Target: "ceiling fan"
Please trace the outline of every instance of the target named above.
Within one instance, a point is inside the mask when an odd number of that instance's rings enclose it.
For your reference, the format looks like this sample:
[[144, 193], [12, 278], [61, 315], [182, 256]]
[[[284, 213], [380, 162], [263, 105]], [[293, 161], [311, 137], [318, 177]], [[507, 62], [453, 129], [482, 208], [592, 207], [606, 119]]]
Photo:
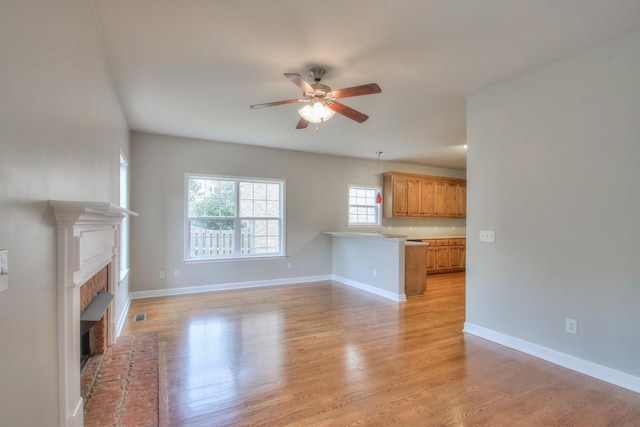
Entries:
[[309, 74], [315, 83], [309, 84], [300, 74], [292, 73], [284, 73], [285, 76], [303, 91], [303, 97], [301, 98], [251, 105], [250, 108], [254, 109], [294, 103], [305, 103], [306, 105], [299, 110], [300, 119], [295, 129], [303, 129], [307, 127], [309, 122], [316, 123], [324, 122], [331, 118], [336, 112], [360, 123], [365, 121], [370, 117], [362, 113], [336, 101], [336, 99], [379, 93], [382, 89], [375, 83], [371, 83], [353, 87], [334, 90], [320, 82], [326, 71], [324, 68], [314, 67], [309, 70]]

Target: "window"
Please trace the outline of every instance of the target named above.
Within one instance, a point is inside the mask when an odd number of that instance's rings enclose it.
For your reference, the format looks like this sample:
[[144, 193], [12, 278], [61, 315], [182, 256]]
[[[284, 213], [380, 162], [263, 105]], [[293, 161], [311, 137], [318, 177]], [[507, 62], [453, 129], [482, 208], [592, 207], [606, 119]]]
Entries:
[[284, 256], [284, 180], [273, 180], [195, 175], [187, 175], [187, 244], [186, 257], [191, 260], [204, 259], [215, 259], [274, 256]]
[[349, 186], [349, 203], [348, 226], [376, 226], [380, 225], [380, 205], [376, 203], [376, 197], [379, 191], [379, 187], [359, 186]]

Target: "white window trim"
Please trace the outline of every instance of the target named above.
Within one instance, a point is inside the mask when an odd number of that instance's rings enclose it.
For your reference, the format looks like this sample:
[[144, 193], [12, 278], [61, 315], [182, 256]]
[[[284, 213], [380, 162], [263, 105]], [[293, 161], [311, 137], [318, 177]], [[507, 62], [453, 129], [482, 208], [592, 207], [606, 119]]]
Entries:
[[349, 220], [349, 210], [352, 205], [350, 203], [350, 192], [351, 188], [358, 188], [371, 189], [375, 190], [381, 194], [381, 186], [370, 185], [366, 185], [350, 184], [347, 187], [347, 215], [346, 222], [347, 228], [364, 229], [376, 228], [380, 228], [382, 225], [381, 218], [382, 220], [382, 211], [381, 204], [376, 204], [376, 224], [368, 223], [358, 223], [352, 224]]
[[[119, 283], [125, 280], [129, 272], [130, 260], [130, 224], [129, 217], [127, 214], [120, 223], [120, 241], [119, 264]], [[129, 209], [130, 194], [130, 172], [128, 158], [121, 150], [119, 156], [119, 204], [121, 208]]]
[[[286, 245], [286, 180], [274, 178], [236, 176], [200, 173], [190, 173], [185, 173], [184, 186], [184, 248], [183, 263], [189, 264], [228, 262], [263, 260], [274, 260], [287, 258]], [[280, 253], [274, 254], [264, 254], [215, 257], [202, 257], [194, 258], [190, 257], [189, 212], [189, 202], [188, 198], [189, 188], [189, 179], [198, 177], [207, 179], [232, 180], [236, 182], [242, 181], [280, 183], [282, 187], [280, 203], [281, 221]], [[234, 219], [238, 218], [237, 213]], [[236, 197], [240, 197], [237, 192]]]

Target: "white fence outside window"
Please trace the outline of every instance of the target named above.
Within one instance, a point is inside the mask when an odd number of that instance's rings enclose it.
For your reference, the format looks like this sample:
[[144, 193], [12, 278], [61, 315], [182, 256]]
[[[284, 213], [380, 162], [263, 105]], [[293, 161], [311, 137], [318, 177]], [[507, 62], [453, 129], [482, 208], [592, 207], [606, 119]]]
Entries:
[[[234, 237], [234, 230], [212, 230], [199, 227], [192, 227], [190, 235], [190, 257], [192, 258], [216, 256], [233, 255], [235, 246]], [[243, 231], [241, 234], [241, 254], [251, 254], [253, 246], [252, 230]]]

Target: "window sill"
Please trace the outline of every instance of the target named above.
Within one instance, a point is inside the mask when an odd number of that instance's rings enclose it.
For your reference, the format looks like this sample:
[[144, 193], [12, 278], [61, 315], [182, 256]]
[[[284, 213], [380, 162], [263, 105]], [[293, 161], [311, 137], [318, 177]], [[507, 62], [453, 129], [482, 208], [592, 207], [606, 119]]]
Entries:
[[209, 263], [232, 262], [257, 261], [274, 260], [279, 260], [288, 258], [288, 255], [275, 255], [273, 256], [258, 256], [244, 257], [222, 258], [214, 258], [192, 259], [185, 259], [183, 260], [185, 264], [198, 264]]

